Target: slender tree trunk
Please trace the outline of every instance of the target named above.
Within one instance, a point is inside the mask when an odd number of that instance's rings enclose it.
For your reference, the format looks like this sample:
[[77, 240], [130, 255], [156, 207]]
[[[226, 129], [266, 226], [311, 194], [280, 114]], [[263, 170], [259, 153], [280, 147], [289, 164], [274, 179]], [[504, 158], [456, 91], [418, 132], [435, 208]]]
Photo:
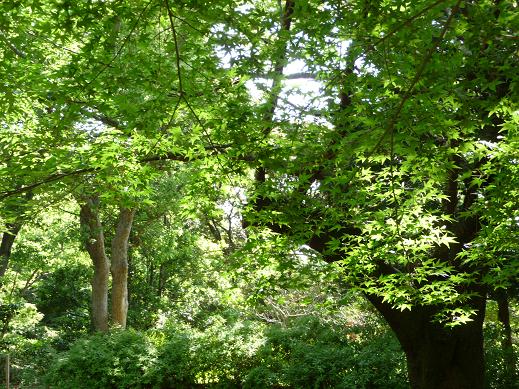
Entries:
[[503, 335], [501, 343], [502, 349], [503, 350], [504, 364], [506, 375], [509, 384], [513, 384], [517, 380], [516, 361], [513, 348], [512, 333], [510, 321], [510, 316], [508, 294], [506, 290], [501, 289], [495, 292], [495, 297], [498, 304], [498, 319], [502, 326]]
[[0, 245], [0, 277], [4, 275], [8, 268], [13, 244], [18, 233], [21, 227], [21, 223], [14, 223], [6, 225], [7, 231], [3, 232], [2, 239]]
[[111, 271], [112, 275], [112, 319], [114, 323], [122, 328], [126, 327], [128, 307], [128, 247], [128, 243], [134, 217], [135, 211], [127, 208], [121, 208], [119, 214], [115, 236], [112, 241]]
[[84, 233], [84, 241], [85, 247], [94, 265], [94, 274], [92, 280], [92, 300], [91, 309], [92, 325], [95, 331], [108, 331], [108, 291], [109, 269], [109, 262], [105, 252], [104, 235], [98, 211], [99, 201], [97, 197], [87, 198], [85, 204], [81, 205], [80, 216], [80, 221], [81, 227]]
[[411, 311], [399, 312], [375, 297], [367, 297], [382, 314], [395, 333], [406, 355], [409, 381], [413, 389], [484, 389], [484, 376], [485, 368], [484, 361], [482, 325], [484, 316], [485, 298], [474, 299], [472, 305], [477, 311], [476, 317], [472, 321], [450, 329], [432, 321], [435, 311], [428, 307], [416, 307]]
[[131, 301], [133, 296], [131, 294], [134, 268], [133, 267], [133, 259], [131, 255], [131, 251], [129, 251], [127, 256], [128, 260], [128, 266], [127, 287], [127, 298], [128, 306], [132, 305], [131, 304]]
[[158, 282], [157, 295], [158, 297], [162, 297], [163, 292], [165, 284], [166, 273], [164, 264], [162, 263], [160, 264], [159, 273], [159, 278]]

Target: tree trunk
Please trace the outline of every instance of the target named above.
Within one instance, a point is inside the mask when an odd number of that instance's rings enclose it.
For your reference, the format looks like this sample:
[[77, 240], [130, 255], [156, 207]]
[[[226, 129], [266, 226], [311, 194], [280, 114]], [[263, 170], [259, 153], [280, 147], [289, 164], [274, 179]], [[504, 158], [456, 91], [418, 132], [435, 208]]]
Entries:
[[400, 312], [374, 296], [367, 296], [372, 303], [382, 314], [396, 335], [406, 356], [410, 386], [414, 389], [484, 389], [484, 374], [485, 370], [484, 359], [482, 323], [483, 325], [485, 298], [474, 299], [471, 306], [478, 311], [473, 321], [449, 329], [440, 324], [432, 322], [435, 311], [430, 307], [416, 307], [411, 311]]
[[3, 233], [0, 245], [0, 277], [4, 276], [9, 266], [9, 262], [14, 242], [22, 226], [25, 219], [25, 210], [33, 196], [32, 192], [29, 191], [21, 198], [16, 203], [16, 205], [7, 206], [4, 210], [8, 215], [14, 216], [14, 220], [11, 222], [6, 224], [6, 231]]
[[7, 230], [3, 233], [1, 242], [0, 247], [0, 277], [5, 275], [9, 265], [9, 260], [11, 255], [12, 247], [14, 243], [16, 237], [21, 227], [21, 223], [13, 223], [7, 225]]
[[112, 319], [114, 323], [122, 328], [126, 327], [127, 314], [128, 308], [128, 290], [127, 286], [128, 278], [128, 243], [135, 211], [127, 208], [121, 208], [119, 214], [115, 236], [112, 241], [111, 271], [112, 275]]
[[503, 352], [505, 373], [509, 384], [513, 384], [517, 380], [516, 359], [514, 354], [512, 336], [512, 331], [510, 321], [510, 316], [508, 294], [506, 290], [500, 289], [495, 292], [495, 297], [498, 304], [498, 319], [502, 326], [503, 335], [502, 338], [501, 345]]
[[85, 247], [94, 265], [94, 274], [92, 280], [92, 292], [91, 315], [93, 328], [97, 331], [108, 331], [108, 291], [109, 269], [109, 262], [105, 252], [104, 235], [98, 211], [99, 201], [97, 197], [87, 198], [85, 204], [81, 205], [80, 216], [80, 221], [81, 227], [84, 233], [84, 241]]
[[162, 263], [160, 264], [159, 273], [159, 278], [157, 291], [157, 295], [159, 298], [162, 297], [163, 292], [165, 284], [166, 278], [166, 272], [164, 263]]

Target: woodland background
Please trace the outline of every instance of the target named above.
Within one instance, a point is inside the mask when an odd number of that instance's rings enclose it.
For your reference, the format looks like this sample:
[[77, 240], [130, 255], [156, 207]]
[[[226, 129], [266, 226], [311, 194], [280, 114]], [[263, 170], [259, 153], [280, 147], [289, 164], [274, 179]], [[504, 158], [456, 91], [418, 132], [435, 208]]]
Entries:
[[10, 384], [22, 388], [435, 388], [518, 388], [519, 243], [519, 3], [511, 0], [450, 1], [362, 0], [211, 1], [197, 0], [3, 0], [0, 11], [0, 353], [10, 358]]

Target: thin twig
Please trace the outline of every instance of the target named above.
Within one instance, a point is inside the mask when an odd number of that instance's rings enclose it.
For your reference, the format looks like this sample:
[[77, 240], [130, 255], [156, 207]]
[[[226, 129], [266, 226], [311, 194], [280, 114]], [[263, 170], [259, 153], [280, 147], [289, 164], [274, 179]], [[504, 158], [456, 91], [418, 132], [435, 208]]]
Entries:
[[161, 131], [160, 135], [154, 144], [149, 150], [146, 154], [145, 157], [146, 157], [151, 154], [151, 153], [157, 146], [162, 140], [168, 129], [171, 125], [172, 124], [180, 104], [181, 98], [180, 96], [177, 101], [173, 111], [168, 121], [165, 125], [161, 127]]
[[3, 30], [0, 30], [0, 36], [2, 39], [11, 50], [12, 51], [18, 56], [24, 59], [28, 58], [27, 57], [27, 54], [23, 52], [14, 45], [7, 37]]
[[145, 6], [137, 18], [137, 19], [124, 39], [121, 45], [109, 62], [102, 67], [98, 72], [91, 80], [86, 83], [87, 86], [92, 84], [103, 72], [113, 64], [115, 60], [119, 57], [127, 43], [128, 43], [130, 38], [137, 27], [140, 21], [144, 15], [147, 9], [153, 0], [150, 0]]
[[436, 42], [426, 53], [409, 87], [402, 97], [384, 132], [381, 137], [368, 155], [368, 158], [378, 149], [387, 135], [394, 131], [394, 127], [399, 116], [405, 104], [412, 94], [414, 89], [421, 77], [434, 52], [444, 38], [454, 16], [456, 14], [460, 4], [464, 0], [458, 0], [447, 20]]
[[68, 177], [79, 175], [95, 171], [95, 168], [85, 168], [74, 171], [65, 173], [59, 173], [51, 175], [44, 179], [35, 183], [31, 184], [9, 191], [2, 192], [0, 196], [0, 200], [10, 197], [14, 195], [27, 192], [37, 188], [45, 184], [50, 183], [61, 180]]
[[203, 35], [205, 35], [205, 32], [204, 32], [199, 29], [195, 27], [189, 22], [188, 23], [187, 19], [179, 17], [179, 16], [173, 14], [172, 17], [179, 20], [188, 26], [192, 29], [198, 32]]
[[171, 28], [174, 40], [175, 49], [176, 55], [176, 61], [177, 73], [179, 85], [179, 90], [180, 96], [183, 96], [184, 92], [182, 84], [181, 68], [180, 63], [180, 56], [179, 47], [177, 39], [177, 35], [174, 23], [173, 18], [174, 17], [169, 4], [169, 0], [166, 0], [166, 5]]
[[[85, 174], [97, 172], [101, 170], [100, 168], [90, 167], [67, 172], [53, 174], [40, 181], [8, 191], [0, 192], [0, 200], [2, 200], [12, 196], [30, 191], [46, 184], [47, 184], [62, 180], [69, 177], [78, 176]], [[167, 161], [167, 160], [183, 162], [189, 162], [198, 159], [202, 159], [203, 155], [198, 158], [194, 157], [189, 157], [184, 154], [178, 153], [168, 153], [161, 155], [145, 156], [137, 162], [141, 163], [145, 163], [157, 161]], [[228, 149], [233, 146], [230, 144], [219, 145], [214, 143], [208, 146], [204, 146], [204, 150], [217, 154]]]
[[399, 31], [399, 30], [408, 25], [419, 17], [438, 5], [446, 1], [447, 0], [437, 0], [437, 1], [426, 7], [420, 11], [416, 14], [403, 21], [402, 23], [395, 27], [391, 30], [385, 35], [374, 43], [373, 46], [376, 46], [383, 42], [390, 37]]
[[[369, 159], [379, 148], [382, 144], [387, 135], [392, 134], [397, 121], [406, 103], [411, 96], [413, 91], [421, 77], [434, 52], [438, 47], [444, 38], [453, 19], [454, 15], [458, 12], [460, 5], [463, 0], [458, 0], [452, 10], [441, 32], [439, 37], [426, 53], [410, 85], [402, 97], [396, 109], [390, 119], [382, 135], [372, 149], [366, 154], [365, 159]], [[353, 169], [352, 174], [346, 185], [352, 181], [359, 169], [359, 166]]]

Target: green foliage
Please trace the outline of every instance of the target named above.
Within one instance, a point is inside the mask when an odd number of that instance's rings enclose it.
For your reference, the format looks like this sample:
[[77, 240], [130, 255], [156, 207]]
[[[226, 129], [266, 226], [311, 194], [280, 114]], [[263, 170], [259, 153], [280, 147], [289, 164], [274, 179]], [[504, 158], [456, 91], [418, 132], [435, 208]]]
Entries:
[[25, 294], [26, 290], [26, 282], [21, 278], [19, 273], [12, 271], [8, 271], [2, 278], [2, 283], [0, 286], [0, 326], [0, 348], [1, 352], [6, 353], [17, 350], [24, 347], [27, 342], [41, 334], [38, 333], [38, 324], [41, 320], [43, 316], [37, 309], [35, 305], [27, 301]]
[[507, 343], [506, 334], [502, 324], [497, 317], [497, 305], [494, 301], [490, 301], [487, 307], [486, 319], [484, 325], [484, 329], [486, 369], [486, 386], [491, 389], [508, 388], [514, 389], [519, 388], [518, 373], [517, 369], [519, 354], [519, 344], [518, 340], [519, 330], [519, 306], [517, 300], [511, 299], [509, 303], [511, 346]]
[[52, 386], [78, 389], [85, 388], [142, 388], [147, 383], [143, 377], [155, 359], [155, 351], [153, 346], [142, 334], [132, 331], [116, 331], [109, 334], [96, 334], [78, 341], [72, 346], [68, 352], [60, 354], [49, 369], [46, 379], [47, 384]]
[[28, 386], [34, 384], [39, 385], [49, 362], [54, 357], [54, 350], [52, 346], [56, 334], [41, 324], [44, 315], [39, 312], [36, 305], [31, 302], [27, 295], [27, 282], [23, 280], [19, 273], [12, 271], [7, 271], [3, 277], [0, 287], [0, 352], [2, 356], [2, 365], [5, 361], [5, 355], [9, 354], [11, 369], [12, 381]]
[[358, 333], [355, 329], [325, 325], [311, 317], [298, 320], [285, 327], [277, 325], [269, 328], [266, 333], [266, 342], [258, 351], [256, 358], [259, 363], [246, 376], [244, 386], [252, 388], [272, 387], [315, 388], [382, 388], [386, 387], [399, 388], [407, 388], [403, 356], [396, 340], [390, 333], [386, 332], [371, 337], [369, 327]]
[[158, 388], [166, 388], [170, 387], [187, 388], [191, 387], [195, 383], [196, 375], [196, 371], [191, 360], [192, 356], [190, 349], [191, 345], [190, 333], [186, 331], [169, 331], [166, 338], [166, 334], [155, 334], [155, 336], [159, 335], [163, 339], [157, 359], [157, 363], [151, 369], [149, 373], [150, 381]]
[[33, 290], [35, 302], [39, 311], [44, 315], [42, 323], [58, 333], [55, 339], [55, 347], [62, 350], [68, 347], [70, 342], [87, 333], [90, 326], [90, 317], [88, 308], [90, 304], [90, 297], [89, 286], [91, 274], [91, 267], [84, 264], [65, 264], [54, 269], [43, 277]]
[[232, 323], [215, 316], [212, 324], [202, 331], [185, 325], [171, 322], [162, 330], [151, 331], [146, 334], [132, 331], [117, 331], [106, 334], [96, 334], [79, 340], [67, 351], [60, 354], [54, 359], [45, 380], [50, 386], [76, 388], [190, 388], [195, 387], [218, 388], [255, 388], [272, 387], [317, 388], [337, 387], [344, 388], [383, 388], [389, 386], [396, 388], [406, 388], [405, 373], [403, 357], [395, 339], [391, 334], [374, 323], [362, 328], [346, 328], [322, 323], [317, 319], [309, 317], [292, 321], [286, 326], [277, 325], [269, 327], [257, 322], [242, 320]]
[[[73, 216], [74, 206], [67, 202], [65, 206], [69, 207], [70, 212], [62, 215], [52, 208], [38, 214], [24, 224], [16, 240], [9, 263], [11, 270], [7, 272], [2, 281], [2, 288], [8, 296], [2, 301], [7, 302], [11, 300], [23, 305], [30, 304], [38, 318], [39, 326], [48, 326], [48, 330], [55, 331], [60, 335], [54, 337], [57, 348], [66, 348], [68, 343], [87, 330], [89, 321], [88, 306], [91, 269], [89, 261], [80, 250], [77, 219]], [[31, 319], [25, 318], [26, 325], [34, 324]]]
[[11, 351], [10, 356], [11, 378], [11, 383], [24, 387], [35, 387], [37, 388], [44, 387], [44, 378], [48, 371], [48, 368], [56, 357], [57, 353], [53, 345], [56, 340], [56, 334], [51, 331], [46, 331], [45, 328], [39, 328], [37, 335], [37, 339], [32, 337], [26, 340]]
[[514, 342], [512, 350], [504, 351], [502, 345], [504, 338], [502, 326], [498, 323], [494, 322], [487, 322], [484, 329], [485, 343], [486, 375], [487, 387], [494, 389], [505, 388], [515, 389], [519, 388], [519, 384], [517, 381], [517, 371], [511, 371], [506, 365], [507, 353], [514, 353], [510, 356], [515, 359], [519, 354], [519, 343]]
[[[239, 2], [235, 0], [199, 1], [115, 1], [8, 0], [0, 2], [0, 73], [5, 76], [0, 89], [0, 231], [13, 222], [24, 222], [7, 273], [0, 282], [2, 341], [14, 350], [38, 335], [39, 321], [58, 331], [61, 349], [86, 330], [85, 256], [73, 231], [77, 210], [67, 199], [97, 194], [104, 208], [139, 207], [131, 243], [129, 323], [139, 329], [159, 329], [167, 316], [189, 327], [171, 331], [171, 342], [158, 343], [156, 353], [172, 364], [156, 365], [154, 346], [140, 333], [97, 335], [75, 344], [60, 363], [65, 376], [72, 376], [71, 358], [102, 380], [92, 385], [145, 385], [136, 378], [141, 374], [157, 385], [236, 385], [252, 368], [246, 385], [311, 387], [400, 385], [401, 365], [385, 363], [394, 348], [384, 347], [388, 354], [368, 351], [375, 343], [345, 339], [343, 333], [320, 322], [293, 322], [291, 317], [313, 315], [321, 319], [342, 304], [346, 286], [360, 290], [382, 306], [385, 316], [438, 320], [448, 326], [474, 324], [487, 290], [513, 287], [519, 274], [518, 63], [517, 40], [519, 5], [513, 0], [467, 2], [298, 0]], [[265, 333], [265, 345], [251, 351], [248, 321], [235, 318], [246, 315], [279, 324]], [[121, 343], [129, 342], [143, 361], [128, 362]], [[50, 380], [66, 386], [86, 384], [87, 378], [60, 382], [55, 373]], [[305, 81], [290, 80], [290, 67], [301, 67]], [[67, 213], [53, 209], [34, 216], [51, 204], [65, 205]], [[304, 84], [314, 84], [315, 92], [302, 92]], [[240, 230], [242, 212], [249, 236]], [[227, 212], [233, 199], [237, 212]], [[108, 216], [103, 225], [114, 225]]]
[[164, 330], [161, 335], [164, 339], [159, 348], [158, 362], [152, 373], [155, 381], [161, 387], [192, 387], [196, 385], [213, 388], [225, 388], [240, 387], [242, 378], [255, 362], [255, 353], [264, 338], [262, 334], [263, 326], [257, 322], [241, 321], [234, 323], [228, 323], [222, 318], [215, 316], [213, 322], [202, 331], [173, 323]]

